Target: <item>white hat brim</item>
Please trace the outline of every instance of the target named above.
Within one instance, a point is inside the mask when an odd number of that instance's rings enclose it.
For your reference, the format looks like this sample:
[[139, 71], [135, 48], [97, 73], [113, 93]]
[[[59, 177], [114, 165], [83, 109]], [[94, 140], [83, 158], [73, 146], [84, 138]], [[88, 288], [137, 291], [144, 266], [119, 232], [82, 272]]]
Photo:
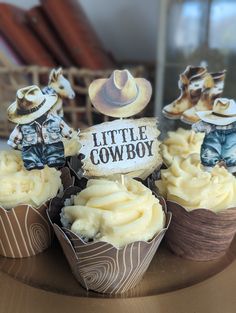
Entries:
[[217, 116], [213, 114], [212, 115], [213, 111], [198, 111], [200, 112], [196, 112], [196, 113], [202, 121], [219, 126], [225, 126], [230, 124], [236, 121], [236, 116], [234, 117], [223, 117]]
[[134, 115], [142, 111], [146, 106], [150, 100], [152, 92], [152, 87], [149, 81], [143, 78], [135, 78], [135, 81], [138, 87], [139, 92], [137, 97], [132, 103], [122, 106], [115, 105], [106, 98], [104, 96], [103, 87], [107, 80], [108, 79], [98, 79], [92, 82], [89, 87], [88, 91], [90, 99], [92, 103], [97, 110], [105, 115], [113, 117], [119, 117], [117, 118], [128, 117]]
[[53, 107], [56, 103], [58, 99], [58, 96], [56, 95], [44, 95], [44, 96], [46, 100], [44, 104], [36, 111], [28, 114], [26, 115], [21, 115], [17, 113], [18, 105], [17, 106], [17, 101], [13, 102], [8, 109], [8, 119], [13, 122], [17, 124], [27, 124], [32, 122], [41, 116]]

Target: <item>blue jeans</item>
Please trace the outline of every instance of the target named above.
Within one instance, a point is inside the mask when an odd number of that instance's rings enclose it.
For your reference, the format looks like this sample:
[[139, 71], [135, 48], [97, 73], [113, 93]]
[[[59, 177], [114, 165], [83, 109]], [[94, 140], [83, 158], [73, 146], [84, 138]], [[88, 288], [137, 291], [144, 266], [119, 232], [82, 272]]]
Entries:
[[46, 164], [50, 167], [62, 167], [65, 163], [64, 150], [64, 146], [62, 142], [56, 142], [58, 143], [48, 144], [38, 144], [22, 148], [22, 157], [24, 164], [24, 165], [27, 170], [38, 169], [42, 169]]
[[206, 134], [203, 143], [201, 147], [201, 161], [204, 166], [212, 167], [216, 165], [219, 161], [224, 161], [227, 167], [236, 166], [236, 133], [235, 129], [231, 130], [217, 130], [213, 131], [208, 134]]

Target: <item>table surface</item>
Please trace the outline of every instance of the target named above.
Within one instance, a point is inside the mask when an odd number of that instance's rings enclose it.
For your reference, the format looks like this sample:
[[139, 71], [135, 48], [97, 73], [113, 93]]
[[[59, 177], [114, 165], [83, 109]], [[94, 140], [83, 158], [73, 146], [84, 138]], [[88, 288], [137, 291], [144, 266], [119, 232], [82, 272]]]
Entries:
[[0, 313], [46, 313], [89, 312], [104, 313], [108, 312], [137, 313], [141, 312], [185, 313], [236, 313], [236, 239], [235, 239], [228, 253], [221, 259], [209, 262], [196, 262], [185, 260], [173, 255], [163, 243], [158, 251], [142, 281], [138, 286], [129, 292], [120, 296], [111, 297], [85, 291], [74, 278], [59, 246], [57, 245], [34, 257], [22, 259], [11, 259], [0, 257], [0, 288], [1, 292]]

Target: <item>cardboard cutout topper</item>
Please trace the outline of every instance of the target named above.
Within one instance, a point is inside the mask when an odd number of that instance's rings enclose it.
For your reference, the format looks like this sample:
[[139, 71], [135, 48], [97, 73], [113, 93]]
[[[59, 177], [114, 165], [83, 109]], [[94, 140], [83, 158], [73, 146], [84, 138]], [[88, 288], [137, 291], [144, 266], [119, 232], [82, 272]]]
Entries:
[[185, 111], [194, 106], [197, 102], [200, 97], [201, 92], [207, 72], [206, 68], [204, 67], [187, 66], [184, 72], [180, 74], [179, 79], [178, 86], [181, 92], [179, 97], [171, 103], [165, 106], [162, 111], [164, 116], [170, 119], [179, 119], [183, 113]]
[[171, 103], [163, 108], [163, 115], [170, 119], [179, 119], [183, 122], [187, 124], [193, 124], [201, 120], [198, 115], [198, 111], [205, 111], [212, 110], [213, 104], [215, 99], [221, 96], [223, 91], [226, 72], [225, 70], [218, 72], [208, 73], [206, 68], [204, 67], [187, 66], [184, 72], [180, 74], [178, 85], [181, 92], [180, 96], [175, 100]]
[[91, 101], [95, 108], [100, 112], [108, 116], [121, 118], [125, 117], [129, 117], [134, 115], [140, 112], [145, 108], [149, 101], [152, 93], [152, 88], [150, 82], [143, 78], [134, 78], [128, 70], [115, 70], [112, 74], [108, 79], [98, 79], [92, 82], [88, 90]]
[[56, 94], [58, 96], [57, 103], [52, 107], [53, 112], [63, 118], [64, 114], [63, 109], [63, 100], [64, 98], [73, 99], [75, 98], [75, 93], [69, 81], [69, 80], [64, 77], [62, 72], [62, 68], [57, 68], [59, 69], [52, 69], [49, 76], [48, 86], [44, 87], [42, 90], [43, 94], [54, 95]]
[[200, 97], [196, 105], [185, 111], [183, 113], [181, 116], [181, 121], [187, 124], [192, 124], [198, 122], [200, 119], [198, 115], [199, 110], [200, 111], [207, 111], [212, 110], [213, 104], [215, 99], [221, 97], [224, 87], [224, 82], [226, 74], [226, 70], [223, 70], [223, 71], [211, 73], [207, 73], [206, 77], [205, 77], [203, 86]]
[[[123, 174], [139, 170], [144, 170], [150, 168], [157, 168], [161, 163], [161, 159], [159, 156], [159, 146], [158, 137], [160, 132], [157, 128], [157, 122], [156, 118], [143, 118], [139, 119], [120, 119], [96, 125], [85, 130], [80, 133], [80, 142], [82, 146], [80, 151], [84, 156], [83, 161], [83, 168], [85, 176], [89, 177], [100, 176], [107, 176], [115, 174]], [[99, 79], [92, 82], [89, 88], [89, 95], [93, 104], [98, 111], [109, 116], [122, 118], [131, 116], [141, 112], [150, 100], [152, 90], [151, 85], [145, 78], [134, 78], [128, 70], [115, 70], [108, 79]]]
[[59, 116], [51, 112], [54, 106], [57, 102], [58, 97], [54, 94], [50, 95], [43, 94], [39, 87], [34, 85], [18, 89], [16, 96], [16, 101], [9, 106], [8, 111], [8, 119], [17, 125], [9, 137], [8, 144], [15, 149], [22, 150], [22, 157], [26, 170], [38, 169], [42, 169], [46, 164], [50, 167], [59, 167], [63, 166], [65, 162], [64, 151], [64, 147], [61, 139], [64, 137], [71, 138], [72, 130]]
[[205, 137], [202, 144], [201, 149], [201, 161], [204, 166], [206, 170], [210, 170], [217, 164], [227, 167], [228, 171], [232, 173], [236, 173], [236, 102], [232, 99], [223, 98], [219, 98], [214, 101], [213, 110], [199, 112], [197, 113], [201, 121], [196, 123], [191, 126], [195, 132], [205, 132]]
[[143, 170], [149, 168], [156, 168], [161, 161], [159, 154], [159, 143], [157, 139], [160, 133], [156, 126], [157, 124], [156, 118], [141, 118], [139, 119], [131, 119], [117, 120], [100, 124], [89, 128], [81, 132], [80, 137], [80, 143], [83, 145], [80, 151], [85, 157], [83, 160], [83, 168], [86, 176], [106, 176], [119, 173], [126, 173], [134, 171]]

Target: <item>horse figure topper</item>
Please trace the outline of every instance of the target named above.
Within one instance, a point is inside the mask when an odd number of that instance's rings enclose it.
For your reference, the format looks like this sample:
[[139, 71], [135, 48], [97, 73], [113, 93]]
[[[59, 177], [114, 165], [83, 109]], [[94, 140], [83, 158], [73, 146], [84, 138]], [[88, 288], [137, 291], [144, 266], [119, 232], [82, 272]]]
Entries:
[[75, 93], [68, 79], [65, 78], [62, 73], [62, 68], [57, 68], [59, 69], [54, 69], [50, 72], [48, 86], [44, 87], [42, 90], [43, 93], [49, 95], [55, 95], [55, 93], [58, 97], [57, 103], [53, 107], [52, 112], [56, 113], [61, 117], [65, 116], [64, 115], [63, 108], [63, 100], [64, 98], [73, 99], [75, 98]]

